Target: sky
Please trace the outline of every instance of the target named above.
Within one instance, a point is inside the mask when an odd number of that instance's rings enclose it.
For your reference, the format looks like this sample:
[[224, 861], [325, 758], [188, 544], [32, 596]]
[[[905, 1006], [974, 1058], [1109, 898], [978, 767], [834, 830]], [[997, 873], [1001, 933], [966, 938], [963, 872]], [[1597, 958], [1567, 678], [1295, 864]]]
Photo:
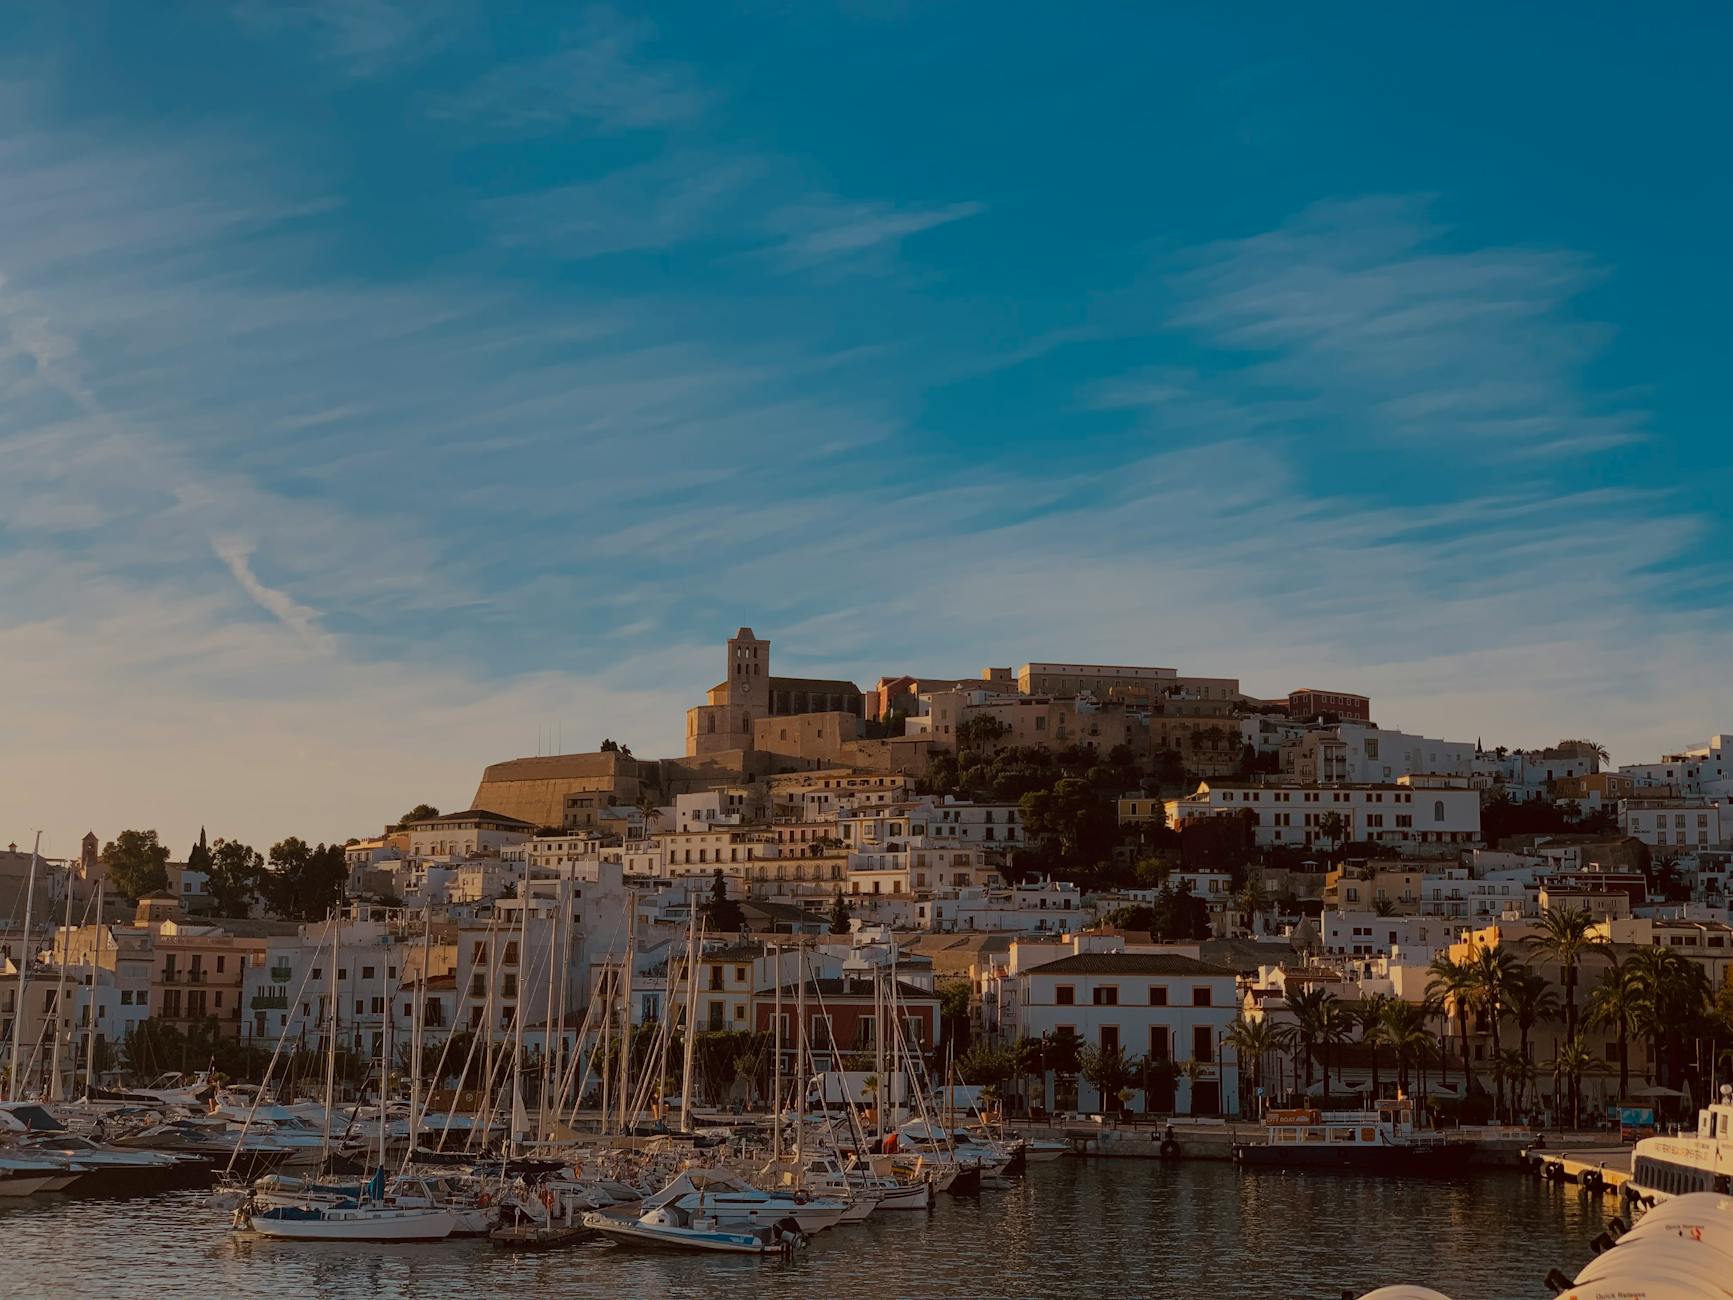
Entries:
[[67, 853], [83, 832], [155, 826], [181, 856], [199, 828], [257, 843], [368, 834], [416, 802], [464, 807], [486, 762], [621, 739], [642, 756], [680, 753], [684, 709], [722, 675], [722, 641], [742, 624], [773, 640], [777, 672], [821, 676], [954, 675], [1045, 658], [1167, 665], [1273, 696], [1304, 686], [1369, 693], [1381, 725], [1514, 747], [1592, 735], [1629, 763], [1733, 729], [1733, 440], [1726, 398], [1732, 96], [1723, 66], [1733, 15], [1725, 6], [1463, 5], [1445, 14], [1386, 6], [675, 4], [646, 9], [378, 0], [91, 3], [0, 12], [0, 839]]

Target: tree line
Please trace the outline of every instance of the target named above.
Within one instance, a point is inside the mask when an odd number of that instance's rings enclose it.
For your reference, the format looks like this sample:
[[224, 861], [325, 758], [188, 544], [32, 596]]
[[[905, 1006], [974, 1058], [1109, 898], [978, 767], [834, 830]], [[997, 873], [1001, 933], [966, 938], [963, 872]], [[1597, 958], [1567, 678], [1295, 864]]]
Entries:
[[[187, 868], [205, 873], [205, 890], [218, 916], [245, 916], [260, 902], [272, 916], [294, 920], [320, 920], [340, 901], [347, 872], [345, 845], [338, 843], [311, 845], [297, 837], [286, 837], [263, 853], [238, 840], [208, 840], [204, 831], [187, 856]], [[124, 896], [132, 900], [167, 888], [170, 851], [154, 830], [129, 829], [121, 832], [103, 848], [101, 856], [109, 883]]]

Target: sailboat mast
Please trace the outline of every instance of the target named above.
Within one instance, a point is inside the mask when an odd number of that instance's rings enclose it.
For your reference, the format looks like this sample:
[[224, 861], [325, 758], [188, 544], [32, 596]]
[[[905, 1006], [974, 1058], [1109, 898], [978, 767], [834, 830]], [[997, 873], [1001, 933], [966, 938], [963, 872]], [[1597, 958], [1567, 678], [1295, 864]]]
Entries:
[[20, 1074], [20, 1049], [30, 962], [30, 933], [32, 922], [33, 894], [42, 831], [37, 831], [33, 847], [27, 886], [26, 903], [20, 953], [18, 957], [18, 978], [11, 1032], [11, 1045], [9, 1079], [9, 1100], [18, 1101], [23, 1096]]
[[773, 1052], [774, 1061], [772, 1106], [773, 1112], [773, 1158], [780, 1160], [782, 1153], [782, 1105], [781, 1101], [783, 1037], [782, 1028], [782, 969], [780, 948], [772, 944], [775, 991], [774, 995]]
[[882, 1146], [884, 1134], [883, 1112], [885, 1101], [889, 1091], [884, 1050], [884, 1004], [882, 984], [882, 970], [875, 962], [873, 970], [874, 1010], [874, 1065], [878, 1088], [874, 1108], [875, 1138], [875, 1150]]
[[621, 974], [621, 991], [620, 1004], [621, 1022], [620, 1063], [617, 1098], [619, 1131], [622, 1136], [626, 1135], [628, 1127], [628, 1104], [630, 1057], [632, 1037], [631, 994], [635, 956], [636, 905], [635, 891], [627, 891], [626, 934], [624, 961]]
[[553, 1077], [553, 1054], [556, 1006], [556, 949], [559, 937], [560, 900], [563, 896], [563, 883], [556, 882], [555, 902], [550, 910], [549, 925], [543, 931], [543, 947], [546, 953], [547, 973], [540, 1085], [538, 1099], [537, 1132], [538, 1142], [545, 1142], [549, 1136], [547, 1123]]
[[416, 986], [417, 992], [412, 1008], [412, 1027], [410, 1098], [408, 1145], [412, 1152], [418, 1142], [422, 1115], [422, 1094], [421, 1089], [424, 1044], [426, 988], [429, 974], [431, 927], [431, 900], [425, 905], [421, 957]]
[[524, 976], [528, 967], [527, 931], [531, 893], [527, 864], [520, 899], [520, 934], [518, 946], [518, 969], [516, 995], [513, 1014], [514, 1023], [512, 1083], [513, 1089], [509, 1148], [514, 1156], [520, 1154], [522, 1138], [528, 1135], [518, 1129], [521, 1106], [521, 1069], [523, 1053], [523, 1040], [528, 986]]
[[[378, 1151], [379, 1167], [382, 1171], [385, 1165], [387, 1137], [387, 1108], [389, 1092], [389, 1076], [392, 1042], [391, 992], [388, 981], [389, 961], [381, 963], [380, 976], [382, 1019], [380, 1038], [379, 1096], [378, 1117]], [[388, 945], [385, 952], [389, 959], [390, 950]]]
[[795, 1074], [796, 1096], [794, 1150], [797, 1163], [804, 1160], [804, 1126], [807, 1085], [807, 1027], [805, 1010], [806, 982], [806, 958], [804, 942], [797, 941], [796, 1037]]
[[700, 945], [697, 907], [689, 905], [689, 925], [687, 971], [688, 979], [683, 1050], [680, 1132], [691, 1133], [691, 1107], [697, 1024], [696, 1019]]
[[[558, 1054], [555, 1073], [557, 1095], [554, 1099], [554, 1111], [556, 1115], [563, 1111], [568, 1059], [564, 1037], [571, 981], [570, 974], [570, 952], [572, 935], [570, 877], [562, 879], [558, 895], [560, 912], [559, 919], [562, 936], [559, 967], [558, 1006], [556, 1021], [556, 1041]], [[550, 1124], [549, 1137], [553, 1133]]]
[[331, 916], [331, 958], [328, 999], [329, 1004], [327, 1052], [322, 1130], [321, 1165], [329, 1158], [331, 1116], [335, 1103], [336, 1059], [339, 1030], [338, 1012], [339, 1000], [338, 968], [340, 937], [340, 924], [337, 913], [334, 909]]
[[104, 927], [105, 881], [99, 880], [97, 887], [94, 947], [91, 968], [86, 1054], [86, 1097], [93, 1096], [96, 1085], [97, 1008]]
[[53, 1028], [54, 1034], [51, 1055], [49, 1098], [54, 1101], [61, 1100], [61, 1045], [63, 1034], [64, 1001], [67, 963], [73, 906], [72, 875], [73, 867], [69, 858], [66, 865], [64, 921], [61, 932], [60, 950], [56, 965], [56, 988], [53, 1006]]

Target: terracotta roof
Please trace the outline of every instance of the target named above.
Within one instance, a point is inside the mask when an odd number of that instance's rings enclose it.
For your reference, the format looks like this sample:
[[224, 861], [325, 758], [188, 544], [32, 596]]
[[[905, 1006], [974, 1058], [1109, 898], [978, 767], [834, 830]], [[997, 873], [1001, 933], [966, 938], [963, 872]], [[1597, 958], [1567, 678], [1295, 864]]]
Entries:
[[1082, 953], [1033, 967], [1026, 973], [1055, 974], [1173, 975], [1234, 976], [1234, 970], [1175, 954], [1103, 953]]

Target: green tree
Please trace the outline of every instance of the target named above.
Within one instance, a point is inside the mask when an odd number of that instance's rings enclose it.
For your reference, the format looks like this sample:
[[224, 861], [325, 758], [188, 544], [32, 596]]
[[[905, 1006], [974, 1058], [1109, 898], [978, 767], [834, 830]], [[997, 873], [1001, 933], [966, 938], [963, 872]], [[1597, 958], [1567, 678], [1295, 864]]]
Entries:
[[[1520, 968], [1507, 990], [1507, 999], [1510, 1012], [1518, 1027], [1519, 1039], [1518, 1049], [1523, 1057], [1531, 1061], [1530, 1039], [1532, 1031], [1539, 1022], [1556, 1018], [1560, 1005], [1558, 996], [1548, 980], [1530, 967], [1525, 966]], [[1533, 1078], [1532, 1071], [1527, 1079], [1517, 1076], [1518, 1092], [1512, 1107], [1520, 1112], [1523, 1102], [1523, 1086]]]
[[[1522, 968], [1510, 952], [1502, 948], [1480, 945], [1466, 964], [1472, 1007], [1485, 1017], [1489, 1030], [1492, 1054], [1495, 1059], [1502, 1050], [1501, 1022], [1506, 1000]], [[1501, 1079], [1495, 1078], [1495, 1101], [1499, 1111], [1503, 1110], [1504, 1099]]]
[[1068, 866], [1090, 865], [1109, 855], [1118, 836], [1117, 814], [1114, 805], [1085, 780], [1078, 778], [1062, 778], [1049, 790], [1037, 790], [1023, 795], [1019, 802], [1026, 831], [1043, 843], [1061, 864]]
[[972, 990], [967, 978], [945, 978], [936, 981], [936, 991], [940, 999], [941, 1033], [941, 1046], [949, 1044], [953, 1053], [960, 1053], [967, 1047], [970, 1038]]
[[1702, 966], [1670, 948], [1652, 946], [1639, 949], [1629, 959], [1629, 968], [1638, 989], [1637, 1022], [1648, 1041], [1657, 1083], [1674, 1087], [1669, 1063], [1682, 1055], [1693, 1031], [1702, 1021], [1710, 1003], [1710, 989]]
[[264, 872], [264, 859], [256, 850], [238, 841], [219, 841], [208, 860], [206, 891], [212, 899], [217, 915], [227, 917], [247, 917], [256, 897]]
[[1118, 1046], [1108, 1047], [1084, 1046], [1079, 1053], [1080, 1076], [1099, 1093], [1104, 1110], [1117, 1112], [1123, 1109], [1123, 1101], [1120, 1094], [1130, 1088], [1137, 1078], [1138, 1062]]
[[1358, 1032], [1360, 1042], [1366, 1049], [1370, 1059], [1371, 1071], [1369, 1099], [1376, 1100], [1379, 1092], [1380, 1070], [1380, 1049], [1384, 1041], [1384, 1033], [1389, 1007], [1396, 1000], [1388, 994], [1374, 994], [1344, 1008], [1345, 1013]]
[[1330, 811], [1321, 815], [1318, 821], [1317, 828], [1319, 834], [1330, 843], [1332, 853], [1339, 849], [1346, 837], [1348, 829], [1347, 822], [1339, 812]]
[[1590, 989], [1584, 1017], [1590, 1026], [1613, 1031], [1616, 1035], [1619, 1070], [1619, 1097], [1623, 1099], [1629, 1096], [1629, 1039], [1639, 1030], [1645, 991], [1631, 963], [1614, 959], [1613, 964], [1602, 972], [1599, 982]]
[[1334, 994], [1320, 987], [1308, 986], [1288, 996], [1287, 1002], [1296, 1022], [1293, 1028], [1293, 1039], [1305, 1067], [1304, 1086], [1308, 1091], [1314, 1078], [1313, 1069], [1314, 1063], [1322, 1059], [1322, 1045], [1332, 1008], [1336, 1001]]
[[1610, 956], [1606, 943], [1594, 931], [1595, 924], [1590, 914], [1583, 909], [1554, 909], [1543, 913], [1540, 919], [1542, 932], [1525, 940], [1530, 952], [1559, 964], [1564, 993], [1565, 1037], [1567, 1041], [1575, 1039], [1578, 1023], [1576, 992], [1579, 972], [1590, 957]]
[[1427, 1023], [1429, 1012], [1425, 1005], [1398, 1000], [1391, 1003], [1385, 1010], [1384, 1023], [1380, 1032], [1381, 1040], [1391, 1048], [1396, 1057], [1399, 1087], [1404, 1096], [1409, 1094], [1410, 1068], [1413, 1064], [1426, 1062], [1433, 1045], [1433, 1038]]
[[415, 822], [437, 817], [441, 814], [438, 808], [426, 803], [419, 803], [409, 810], [392, 826], [391, 830], [401, 830]]
[[844, 935], [850, 933], [852, 916], [840, 888], [835, 893], [829, 917], [828, 928], [832, 935]]
[[347, 872], [343, 846], [338, 844], [310, 846], [302, 839], [292, 836], [272, 846], [269, 852], [269, 870], [262, 873], [259, 890], [269, 910], [278, 917], [297, 920], [318, 920], [340, 901]]
[[122, 895], [135, 900], [148, 893], [165, 889], [168, 883], [167, 868], [169, 849], [159, 841], [157, 830], [125, 830], [103, 848], [101, 858], [109, 880]]
[[1102, 922], [1107, 926], [1124, 931], [1137, 932], [1153, 932], [1157, 925], [1157, 917], [1155, 909], [1149, 905], [1132, 904], [1113, 909], [1102, 918]]
[[714, 872], [708, 901], [701, 907], [706, 925], [717, 934], [735, 934], [745, 929], [745, 915], [740, 903], [729, 896], [727, 883], [719, 867]]
[[1264, 1085], [1266, 1065], [1271, 1058], [1286, 1050], [1293, 1040], [1293, 1027], [1273, 1023], [1267, 1016], [1249, 1020], [1241, 1013], [1229, 1027], [1224, 1036], [1224, 1043], [1234, 1049], [1240, 1065], [1238, 1073], [1241, 1092], [1241, 1113], [1250, 1109], [1245, 1104], [1248, 1088], [1255, 1091]]
[[1469, 1044], [1469, 1023], [1477, 993], [1473, 971], [1469, 963], [1460, 963], [1445, 955], [1440, 955], [1429, 965], [1428, 972], [1427, 995], [1444, 1011], [1455, 1019], [1459, 1037], [1461, 1061], [1464, 1079], [1464, 1098], [1473, 1091], [1474, 1081]]
[[1562, 1043], [1552, 1063], [1552, 1074], [1556, 1089], [1561, 1082], [1567, 1086], [1570, 1105], [1572, 1128], [1581, 1128], [1581, 1083], [1584, 1074], [1600, 1068], [1601, 1064], [1580, 1033]]
[[1150, 931], [1158, 942], [1183, 942], [1206, 939], [1211, 935], [1208, 904], [1192, 893], [1189, 881], [1183, 881], [1177, 889], [1165, 885], [1157, 892]]
[[1062, 1077], [1075, 1077], [1079, 1071], [1083, 1041], [1073, 1028], [1061, 1027], [1042, 1037], [1042, 1064], [1044, 1069]]
[[959, 752], [979, 751], [989, 749], [1010, 732], [1010, 726], [991, 714], [981, 713], [970, 716], [956, 726], [957, 745]]
[[186, 864], [189, 870], [208, 873], [211, 860], [211, 851], [207, 840], [206, 829], [201, 826], [199, 838], [189, 853]]

